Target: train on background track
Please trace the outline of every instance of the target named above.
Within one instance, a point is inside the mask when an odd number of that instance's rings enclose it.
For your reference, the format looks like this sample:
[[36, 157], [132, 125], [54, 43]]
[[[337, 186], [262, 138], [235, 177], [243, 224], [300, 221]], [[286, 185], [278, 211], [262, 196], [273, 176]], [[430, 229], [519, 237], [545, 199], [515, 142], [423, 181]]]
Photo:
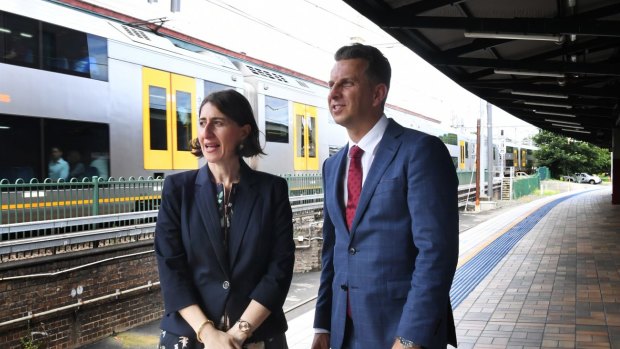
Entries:
[[[197, 136], [197, 109], [204, 97], [213, 91], [232, 88], [244, 93], [252, 103], [266, 156], [249, 159], [250, 165], [257, 169], [278, 174], [319, 173], [322, 162], [346, 143], [346, 131], [334, 122], [327, 108], [328, 86], [321, 81], [268, 64], [262, 65], [256, 60], [246, 60], [208, 49], [187, 49], [190, 45], [128, 24], [47, 1], [3, 0], [0, 10], [0, 158], [0, 177], [12, 182], [19, 178], [42, 180], [46, 177], [51, 148], [60, 148], [71, 165], [81, 163], [85, 166], [81, 177], [162, 177], [175, 172], [197, 168], [203, 164], [190, 153], [189, 141]], [[474, 169], [475, 135], [461, 133], [442, 125], [440, 121], [393, 105], [387, 105], [385, 114], [403, 125], [441, 137], [449, 150], [457, 170], [470, 171]], [[514, 166], [516, 170], [529, 172], [533, 164], [533, 146], [507, 145], [504, 163], [500, 163], [498, 146], [494, 147], [495, 167]]]

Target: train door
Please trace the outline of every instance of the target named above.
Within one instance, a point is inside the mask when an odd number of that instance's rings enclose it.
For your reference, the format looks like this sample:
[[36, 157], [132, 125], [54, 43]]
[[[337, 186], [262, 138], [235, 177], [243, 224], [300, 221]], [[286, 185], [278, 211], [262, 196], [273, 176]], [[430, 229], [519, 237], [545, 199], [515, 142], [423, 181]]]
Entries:
[[317, 107], [306, 105], [294, 102], [294, 119], [293, 123], [294, 133], [294, 170], [312, 170], [319, 171], [318, 135], [317, 124]]
[[185, 169], [194, 169], [198, 167], [198, 160], [190, 152], [190, 141], [197, 136], [197, 130], [195, 126], [196, 114], [196, 107], [194, 103], [196, 93], [195, 80], [192, 78], [144, 67], [143, 72], [143, 135], [144, 169], [178, 170]]
[[513, 147], [513, 165], [511, 165], [517, 169], [519, 168], [519, 163], [520, 165], [519, 158], [519, 151], [517, 147]]
[[459, 168], [460, 169], [465, 169], [466, 153], [466, 142], [462, 140], [459, 141], [460, 152], [459, 157], [460, 155]]

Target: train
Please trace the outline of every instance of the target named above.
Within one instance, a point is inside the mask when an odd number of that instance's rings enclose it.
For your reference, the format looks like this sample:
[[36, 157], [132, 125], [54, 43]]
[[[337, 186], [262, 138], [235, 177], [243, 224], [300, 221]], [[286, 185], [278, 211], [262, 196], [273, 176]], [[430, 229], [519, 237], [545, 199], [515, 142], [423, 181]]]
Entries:
[[[252, 158], [247, 161], [255, 169], [277, 174], [319, 173], [322, 162], [346, 145], [346, 130], [335, 123], [327, 108], [327, 83], [275, 66], [209, 49], [198, 50], [171, 38], [119, 21], [52, 2], [32, 0], [3, 0], [0, 9], [0, 153], [0, 178], [12, 183], [16, 180], [46, 179], [51, 148], [60, 148], [72, 167], [77, 163], [85, 165], [81, 177], [162, 177], [175, 172], [198, 168], [204, 163], [190, 154], [189, 141], [197, 136], [197, 109], [203, 98], [211, 92], [223, 89], [237, 89], [248, 98], [254, 110], [266, 156]], [[439, 120], [388, 103], [384, 114], [405, 126], [435, 135], [442, 139], [450, 152], [456, 169], [462, 171], [474, 171], [475, 137], [444, 126]], [[499, 145], [494, 146], [494, 167], [516, 166], [517, 170], [529, 172], [534, 164], [533, 149], [515, 145], [506, 146], [506, 155], [501, 157]]]

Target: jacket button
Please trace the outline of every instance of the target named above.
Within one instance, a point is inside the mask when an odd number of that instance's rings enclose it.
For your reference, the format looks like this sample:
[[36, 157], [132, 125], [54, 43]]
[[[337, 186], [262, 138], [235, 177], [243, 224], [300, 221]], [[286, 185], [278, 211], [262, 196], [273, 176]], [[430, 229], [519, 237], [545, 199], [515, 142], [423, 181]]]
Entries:
[[224, 281], [222, 285], [223, 289], [227, 289], [225, 290], [229, 289], [230, 285], [229, 281]]
[[349, 254], [351, 255], [355, 255], [357, 251], [356, 250], [354, 247], [351, 247], [349, 250]]

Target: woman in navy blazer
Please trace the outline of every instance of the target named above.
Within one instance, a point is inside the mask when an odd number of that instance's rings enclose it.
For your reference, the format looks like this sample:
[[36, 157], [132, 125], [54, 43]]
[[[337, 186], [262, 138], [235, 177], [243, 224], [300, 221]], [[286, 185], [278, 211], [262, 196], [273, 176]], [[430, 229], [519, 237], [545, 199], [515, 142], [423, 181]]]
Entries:
[[285, 334], [287, 324], [282, 308], [291, 283], [294, 261], [294, 250], [292, 216], [286, 181], [280, 177], [252, 170], [241, 158], [263, 154], [259, 144], [257, 127], [249, 102], [239, 93], [233, 90], [211, 93], [201, 104], [199, 112], [199, 137], [192, 142], [193, 153], [206, 158], [207, 164], [199, 169], [169, 176], [165, 179], [155, 235], [155, 246], [165, 310], [161, 324], [162, 332], [159, 348], [262, 348], [287, 349]]

